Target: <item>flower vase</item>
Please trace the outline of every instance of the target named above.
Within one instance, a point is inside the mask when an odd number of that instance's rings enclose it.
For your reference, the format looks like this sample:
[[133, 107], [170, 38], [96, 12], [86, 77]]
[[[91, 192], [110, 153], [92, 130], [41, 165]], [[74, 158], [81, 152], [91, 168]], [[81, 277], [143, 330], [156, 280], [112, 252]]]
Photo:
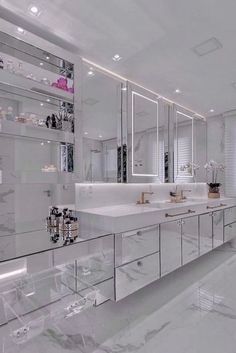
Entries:
[[221, 184], [219, 183], [212, 183], [208, 184], [209, 188], [208, 195], [209, 198], [211, 198], [215, 199], [220, 198], [220, 189], [219, 189]]

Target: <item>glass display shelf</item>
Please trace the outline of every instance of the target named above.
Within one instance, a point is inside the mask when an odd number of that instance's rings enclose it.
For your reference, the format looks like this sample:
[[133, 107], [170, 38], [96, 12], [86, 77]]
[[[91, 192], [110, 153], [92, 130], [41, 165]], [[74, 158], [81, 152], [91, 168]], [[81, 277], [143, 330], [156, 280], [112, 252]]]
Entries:
[[61, 267], [49, 270], [32, 275], [25, 275], [11, 284], [12, 288], [6, 290], [1, 292], [1, 297], [6, 321], [8, 325], [8, 333], [5, 339], [5, 347], [13, 345], [21, 345], [41, 334], [47, 328], [54, 324], [63, 320], [67, 320], [74, 316], [95, 305], [98, 293], [98, 289], [77, 278]]
[[0, 71], [0, 82], [7, 85], [22, 89], [22, 90], [41, 94], [42, 95], [53, 98], [62, 100], [65, 102], [72, 103], [73, 105], [73, 94], [62, 89], [57, 88], [52, 86], [51, 85], [42, 83], [32, 79], [27, 79], [26, 77], [15, 74], [8, 71], [8, 70], [3, 69], [1, 70]]
[[73, 79], [74, 69], [74, 65], [67, 60], [60, 58], [55, 55], [37, 47], [16, 38], [4, 32], [0, 32], [0, 51], [8, 56], [14, 57], [21, 61], [26, 62], [37, 67], [42, 67], [46, 70], [57, 74], [62, 75], [68, 78]]
[[33, 138], [17, 136], [13, 139], [7, 135], [2, 134], [0, 141], [0, 167], [1, 175], [0, 184], [37, 183], [60, 183], [64, 184], [73, 182], [75, 175], [73, 175], [73, 157], [74, 149], [72, 144], [58, 142], [47, 140], [48, 141]]
[[4, 120], [0, 120], [0, 134], [4, 134], [31, 138], [38, 139], [42, 141], [60, 142], [74, 144], [74, 133], [67, 131], [62, 131], [55, 129], [49, 129], [45, 127], [40, 127], [25, 123], [21, 123], [13, 121]]

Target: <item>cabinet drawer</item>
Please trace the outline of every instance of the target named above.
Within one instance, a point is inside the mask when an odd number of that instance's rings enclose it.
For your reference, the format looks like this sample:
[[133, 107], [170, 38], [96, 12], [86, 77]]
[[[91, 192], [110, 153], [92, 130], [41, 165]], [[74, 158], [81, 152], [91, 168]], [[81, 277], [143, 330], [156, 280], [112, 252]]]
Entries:
[[227, 225], [231, 223], [236, 222], [236, 207], [230, 207], [232, 208], [225, 209], [224, 212], [224, 224]]
[[236, 237], [236, 223], [233, 223], [224, 227], [224, 242], [230, 241], [231, 240]]
[[159, 253], [151, 255], [115, 269], [115, 283], [116, 301], [117, 301], [142, 288], [143, 287], [156, 280], [160, 277], [159, 270]]
[[144, 228], [132, 231], [119, 234], [115, 235], [115, 261], [116, 267], [126, 263], [134, 261], [134, 260], [159, 251], [159, 226], [153, 226]]

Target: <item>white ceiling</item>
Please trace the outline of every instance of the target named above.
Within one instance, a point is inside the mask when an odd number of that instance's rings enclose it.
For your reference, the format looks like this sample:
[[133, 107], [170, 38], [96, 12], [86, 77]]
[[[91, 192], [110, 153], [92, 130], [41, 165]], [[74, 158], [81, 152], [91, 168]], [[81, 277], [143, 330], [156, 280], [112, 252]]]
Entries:
[[[37, 23], [45, 29], [69, 42], [78, 48], [83, 56], [145, 86], [206, 116], [210, 109], [214, 109], [216, 114], [236, 108], [236, 89], [231, 84], [236, 81], [236, 43], [235, 39], [236, 27], [235, 15], [236, 11], [236, 0], [220, 1], [216, 0], [75, 0], [0, 0], [0, 5], [10, 10], [16, 15], [23, 15], [33, 23]], [[198, 57], [191, 48], [213, 37], [217, 38], [223, 47], [207, 55]], [[36, 19], [26, 12], [31, 3], [37, 5], [42, 11], [41, 15]], [[116, 64], [111, 58], [116, 52], [124, 58]], [[181, 94], [173, 93], [177, 87], [181, 90]]]

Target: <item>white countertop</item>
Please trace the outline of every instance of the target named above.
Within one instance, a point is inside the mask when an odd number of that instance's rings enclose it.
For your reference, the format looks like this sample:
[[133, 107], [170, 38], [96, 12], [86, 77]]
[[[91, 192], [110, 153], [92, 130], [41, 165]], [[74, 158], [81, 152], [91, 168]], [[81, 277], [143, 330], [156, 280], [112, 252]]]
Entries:
[[85, 209], [79, 212], [82, 212], [104, 216], [113, 217], [121, 217], [129, 215], [133, 215], [153, 212], [166, 210], [165, 211], [174, 210], [178, 208], [184, 207], [188, 207], [207, 204], [208, 205], [216, 206], [233, 200], [235, 200], [231, 198], [209, 199], [203, 198], [186, 199], [186, 201], [178, 203], [173, 203], [167, 200], [159, 201], [154, 201], [151, 203], [143, 205], [133, 204], [112, 205], [94, 208]]
[[[177, 220], [184, 217], [193, 216], [219, 210], [236, 205], [236, 199], [232, 198], [223, 198], [217, 199], [200, 198], [188, 199], [182, 203], [171, 203], [167, 201], [152, 201], [152, 203], [144, 205], [129, 204], [105, 206], [101, 207], [84, 209], [79, 212], [79, 217], [81, 224], [92, 226], [96, 225], [101, 229], [110, 233], [117, 233], [140, 228], [161, 223]], [[209, 206], [214, 208], [208, 208]]]

